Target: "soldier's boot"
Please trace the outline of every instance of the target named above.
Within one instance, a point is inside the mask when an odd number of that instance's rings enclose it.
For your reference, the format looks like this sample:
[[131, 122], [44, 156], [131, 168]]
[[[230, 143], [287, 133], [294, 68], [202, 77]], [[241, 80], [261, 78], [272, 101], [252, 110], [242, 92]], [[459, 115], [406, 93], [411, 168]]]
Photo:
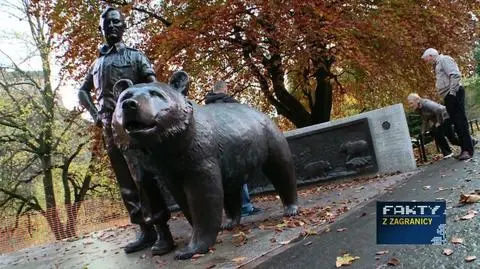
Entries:
[[149, 247], [153, 245], [157, 239], [157, 234], [153, 226], [154, 225], [140, 224], [140, 231], [137, 235], [137, 239], [135, 241], [131, 242], [125, 246], [124, 251], [127, 253], [131, 253], [139, 251]]
[[168, 224], [164, 223], [166, 224], [158, 224], [154, 225], [157, 235], [157, 239], [153, 245], [151, 249], [152, 253], [152, 255], [162, 255], [168, 253], [174, 249], [174, 242]]

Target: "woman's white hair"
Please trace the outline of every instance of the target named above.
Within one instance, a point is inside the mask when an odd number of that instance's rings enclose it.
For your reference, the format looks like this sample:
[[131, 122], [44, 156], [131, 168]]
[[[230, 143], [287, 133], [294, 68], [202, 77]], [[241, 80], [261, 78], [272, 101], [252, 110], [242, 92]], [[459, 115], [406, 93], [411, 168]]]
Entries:
[[215, 93], [219, 93], [221, 92], [226, 93], [227, 89], [227, 85], [225, 81], [219, 81], [215, 83], [213, 91]]
[[435, 59], [439, 54], [439, 52], [435, 49], [433, 48], [429, 48], [425, 50], [421, 58], [424, 59], [429, 56], [433, 56]]
[[407, 98], [408, 101], [417, 101], [421, 99], [421, 97], [416, 93], [410, 93]]

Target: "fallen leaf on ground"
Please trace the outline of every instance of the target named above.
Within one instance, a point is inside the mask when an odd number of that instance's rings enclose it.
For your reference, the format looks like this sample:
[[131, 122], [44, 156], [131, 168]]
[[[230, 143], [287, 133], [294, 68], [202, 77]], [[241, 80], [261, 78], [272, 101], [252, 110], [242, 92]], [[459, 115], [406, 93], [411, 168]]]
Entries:
[[241, 263], [246, 260], [246, 257], [244, 256], [240, 256], [242, 257], [237, 257], [232, 259], [233, 262], [237, 263]]
[[199, 253], [195, 254], [192, 256], [192, 260], [193, 259], [205, 256], [205, 254], [197, 254]]
[[348, 230], [347, 228], [341, 228], [337, 229], [337, 232], [342, 232]]
[[306, 230], [302, 233], [304, 236], [314, 235], [318, 235], [319, 234], [315, 231], [310, 229]]
[[465, 259], [466, 262], [471, 262], [475, 260], [476, 260], [476, 256], [467, 256]]
[[336, 267], [338, 268], [345, 265], [351, 265], [353, 261], [360, 259], [360, 257], [356, 256], [355, 257], [349, 256], [351, 255], [347, 253], [342, 256], [336, 258]]
[[473, 211], [469, 211], [468, 214], [461, 217], [460, 216], [460, 220], [469, 220], [475, 217], [475, 213]]
[[387, 263], [387, 265], [394, 266], [400, 265], [400, 260], [398, 258], [394, 257], [392, 257]]
[[376, 252], [376, 255], [383, 255], [389, 253], [389, 251], [387, 250], [384, 250]]
[[452, 243], [455, 244], [463, 244], [464, 240], [461, 238], [456, 237], [452, 237], [451, 240]]
[[453, 254], [453, 250], [451, 249], [447, 249], [449, 248], [445, 249], [444, 248], [443, 253], [444, 255], [449, 256], [452, 254]]
[[480, 202], [480, 195], [474, 194], [469, 194], [463, 195], [465, 194], [460, 194], [460, 198], [459, 203], [473, 203]]
[[237, 234], [235, 234], [231, 237], [233, 237], [233, 242], [236, 246], [240, 246], [241, 245], [246, 244], [247, 240], [247, 238], [244, 232], [240, 232]]
[[432, 189], [431, 188], [431, 186], [429, 185], [423, 186], [423, 189], [426, 190]]

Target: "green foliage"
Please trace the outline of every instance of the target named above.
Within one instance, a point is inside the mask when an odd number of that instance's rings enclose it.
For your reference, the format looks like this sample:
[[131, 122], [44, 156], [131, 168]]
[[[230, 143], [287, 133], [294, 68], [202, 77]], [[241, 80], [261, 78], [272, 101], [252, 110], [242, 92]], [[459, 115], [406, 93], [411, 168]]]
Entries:
[[[415, 112], [406, 112], [407, 125], [408, 125], [410, 136], [412, 138], [417, 139], [419, 138], [421, 134], [421, 130], [422, 120], [419, 114]], [[431, 135], [428, 135], [424, 136], [424, 142], [425, 144], [429, 143], [433, 141], [433, 137]]]
[[480, 45], [478, 44], [477, 44], [473, 52], [475, 63], [475, 71], [476, 75], [480, 75]]
[[480, 75], [475, 75], [469, 78], [468, 78], [463, 81], [464, 87], [465, 87], [466, 95], [465, 105], [467, 113], [467, 117], [470, 119], [476, 119], [480, 118]]
[[409, 129], [410, 135], [412, 138], [416, 138], [420, 135], [421, 131], [421, 126], [422, 122], [421, 118], [419, 114], [414, 112], [406, 112], [406, 114], [407, 124]]

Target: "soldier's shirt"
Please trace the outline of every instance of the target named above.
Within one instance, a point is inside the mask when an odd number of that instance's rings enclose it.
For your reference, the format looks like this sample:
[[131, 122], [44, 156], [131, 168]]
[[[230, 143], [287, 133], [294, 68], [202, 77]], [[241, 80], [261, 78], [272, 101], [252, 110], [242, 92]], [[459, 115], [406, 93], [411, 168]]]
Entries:
[[112, 112], [115, 108], [116, 102], [120, 93], [114, 92], [113, 86], [119, 79], [130, 79], [134, 84], [146, 82], [146, 78], [151, 75], [156, 75], [147, 57], [141, 52], [133, 48], [127, 47], [122, 41], [113, 46], [103, 45], [99, 51], [100, 55], [92, 65], [86, 79], [93, 83], [96, 92], [96, 96], [100, 106], [100, 113], [108, 111]]

